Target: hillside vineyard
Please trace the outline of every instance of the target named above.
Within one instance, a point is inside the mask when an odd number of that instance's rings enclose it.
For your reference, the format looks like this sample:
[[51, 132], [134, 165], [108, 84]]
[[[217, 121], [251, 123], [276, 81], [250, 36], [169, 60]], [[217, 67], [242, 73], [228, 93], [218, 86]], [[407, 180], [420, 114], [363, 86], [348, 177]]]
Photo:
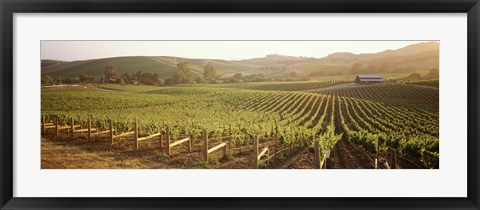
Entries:
[[369, 154], [387, 154], [389, 149], [394, 148], [398, 156], [424, 168], [438, 167], [439, 147], [439, 135], [438, 90], [419, 86], [415, 84], [383, 84], [310, 92], [301, 92], [301, 90], [322, 88], [349, 82], [345, 79], [319, 82], [265, 83], [253, 83], [246, 85], [217, 85], [161, 87], [128, 87], [117, 85], [104, 85], [116, 93], [92, 88], [82, 89], [74, 88], [42, 90], [42, 113], [48, 123], [58, 119], [59, 124], [69, 124], [72, 117], [77, 125], [86, 126], [89, 115], [93, 127], [99, 130], [108, 130], [111, 119], [118, 134], [133, 130], [134, 121], [139, 122], [138, 135], [142, 137], [165, 131], [167, 125], [173, 141], [183, 135], [191, 137], [193, 145], [202, 144], [203, 132], [205, 129], [209, 138], [215, 139], [231, 135], [231, 148], [240, 148], [252, 144], [251, 140], [257, 136], [262, 141], [275, 140], [280, 148], [312, 148], [317, 139], [324, 159], [333, 150], [338, 141], [347, 141], [359, 150]]

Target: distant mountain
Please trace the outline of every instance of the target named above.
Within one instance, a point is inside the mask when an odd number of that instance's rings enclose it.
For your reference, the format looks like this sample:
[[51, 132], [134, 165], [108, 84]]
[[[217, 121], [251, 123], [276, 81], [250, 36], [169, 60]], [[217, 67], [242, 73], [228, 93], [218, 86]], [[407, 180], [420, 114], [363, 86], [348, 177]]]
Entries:
[[439, 42], [424, 42], [411, 45], [395, 50], [387, 50], [379, 53], [357, 54], [346, 52], [340, 52], [334, 53], [322, 58], [298, 57], [293, 56], [272, 54], [264, 57], [241, 60], [201, 59], [196, 59], [166, 56], [138, 56], [106, 58], [67, 62], [51, 60], [42, 60], [42, 74], [55, 77], [70, 78], [74, 78], [83, 73], [99, 78], [103, 76], [105, 67], [111, 65], [116, 66], [120, 73], [133, 73], [141, 70], [147, 73], [158, 73], [161, 79], [165, 79], [171, 77], [176, 70], [176, 64], [179, 62], [189, 62], [192, 69], [197, 76], [202, 75], [204, 66], [209, 62], [217, 71], [217, 75], [225, 78], [230, 77], [237, 73], [241, 73], [245, 75], [260, 73], [270, 77], [288, 77], [293, 71], [298, 77], [319, 76], [324, 75], [349, 74], [351, 68], [354, 63], [359, 63], [366, 66], [378, 66], [387, 64], [392, 67], [410, 67], [420, 69], [429, 69], [438, 68], [439, 64]]
[[314, 58], [300, 57], [291, 56], [283, 55], [272, 54], [266, 56], [262, 58], [256, 58], [238, 61], [243, 65], [255, 65], [266, 66], [287, 65], [291, 65], [297, 63], [307, 62], [312, 60], [316, 60]]
[[420, 43], [411, 45], [395, 50], [387, 50], [380, 53], [378, 53], [378, 55], [387, 56], [404, 56], [416, 54], [433, 51], [433, 50], [438, 51], [439, 47], [439, 43], [437, 42], [422, 42], [424, 43]]
[[362, 54], [359, 55], [347, 52], [339, 52], [331, 54], [326, 57], [324, 57], [324, 59], [329, 60], [338, 60], [336, 61], [342, 60], [346, 60], [346, 61], [354, 59], [359, 59], [359, 58]]
[[348, 64], [359, 63], [370, 65], [380, 65], [383, 63], [387, 63], [394, 66], [406, 66], [429, 69], [430, 68], [438, 68], [439, 64], [439, 43], [435, 42], [425, 42], [411, 45], [395, 50], [387, 50], [382, 52], [376, 53], [362, 54], [344, 53], [335, 53], [323, 58], [322, 59], [328, 62]]

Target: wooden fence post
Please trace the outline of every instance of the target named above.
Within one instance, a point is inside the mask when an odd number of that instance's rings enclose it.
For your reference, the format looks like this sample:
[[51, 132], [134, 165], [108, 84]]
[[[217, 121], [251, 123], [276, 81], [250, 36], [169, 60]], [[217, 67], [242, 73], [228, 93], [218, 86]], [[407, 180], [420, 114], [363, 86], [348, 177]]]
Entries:
[[320, 161], [321, 163], [319, 143], [318, 138], [316, 141], [315, 139], [314, 146], [314, 155], [315, 169], [320, 169]]
[[166, 128], [166, 148], [167, 156], [170, 156], [171, 149], [170, 146], [170, 134], [169, 136], [170, 131], [168, 125]]
[[135, 150], [138, 151], [138, 124], [136, 120], [135, 120], [133, 124], [134, 128], [134, 132]]
[[276, 155], [277, 153], [278, 141], [277, 137], [278, 139], [278, 127], [276, 126], [276, 122], [275, 124], [275, 128], [274, 143], [274, 155], [276, 161], [277, 159], [277, 155]]
[[[326, 157], [324, 161], [326, 162], [324, 162], [322, 167], [323, 169], [327, 169], [327, 159]], [[327, 152], [328, 152], [328, 151], [327, 150]]]
[[159, 146], [161, 150], [163, 147], [163, 136], [165, 135], [164, 131], [161, 131], [161, 134], [159, 138]]
[[246, 142], [248, 146], [250, 143], [249, 139], [247, 139], [247, 131], [245, 127], [244, 134], [244, 142]]
[[45, 116], [43, 114], [42, 117], [42, 134], [46, 133], [46, 129], [45, 124], [46, 124], [45, 120]]
[[255, 169], [258, 169], [259, 160], [258, 159], [258, 150], [259, 142], [258, 135], [256, 135], [254, 141], [254, 149], [253, 153], [254, 157]]
[[71, 117], [71, 123], [70, 121], [71, 126], [70, 124], [71, 128], [70, 127], [71, 130], [71, 137], [73, 140], [74, 136], [74, 119], [75, 118]]
[[230, 151], [232, 146], [233, 135], [231, 133], [228, 138], [228, 151]]
[[379, 153], [379, 140], [377, 137], [376, 141], [377, 145], [376, 144], [376, 149], [375, 164], [375, 169], [378, 169]]
[[191, 146], [192, 148], [192, 136], [188, 137], [191, 139], [188, 140], [188, 144], [187, 147], [188, 153], [191, 153], [192, 149]]
[[87, 127], [88, 131], [88, 141], [90, 144], [91, 140], [91, 118], [89, 114], [87, 121], [87, 123], [88, 129]]
[[267, 161], [267, 165], [270, 166], [270, 150], [267, 150], [267, 159], [268, 157]]
[[109, 121], [109, 136], [112, 146], [114, 142], [113, 126], [113, 121], [111, 118]]
[[58, 126], [59, 122], [58, 117], [56, 118], [55, 129], [56, 137], [58, 138], [59, 131]]
[[225, 158], [227, 155], [228, 148], [228, 144], [223, 147], [223, 152]]
[[208, 162], [208, 136], [207, 131], [205, 128], [203, 131], [203, 144], [204, 142], [203, 151], [203, 157], [205, 162]]
[[391, 169], [396, 169], [397, 165], [396, 167], [397, 164], [396, 155], [396, 149], [393, 149], [392, 147], [391, 152], [391, 163], [392, 161]]

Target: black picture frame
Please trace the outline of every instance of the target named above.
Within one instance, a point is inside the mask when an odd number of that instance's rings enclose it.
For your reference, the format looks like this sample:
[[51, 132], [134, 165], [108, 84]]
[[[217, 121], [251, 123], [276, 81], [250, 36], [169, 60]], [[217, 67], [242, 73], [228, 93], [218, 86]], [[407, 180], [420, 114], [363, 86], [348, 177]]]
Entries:
[[[0, 59], [1, 69], [0, 97], [2, 102], [1, 107], [1, 123], [0, 130], [1, 136], [0, 153], [1, 157], [0, 174], [0, 203], [1, 209], [65, 209], [69, 208], [88, 209], [222, 209], [375, 209], [479, 209], [479, 154], [480, 150], [478, 142], [480, 129], [478, 124], [479, 114], [479, 46], [479, 20], [480, 6], [477, 0], [380, 0], [258, 0], [254, 1], [240, 0], [223, 1], [219, 0], [143, 0], [139, 1], [131, 0], [75, 0], [71, 1], [63, 0], [0, 0], [1, 16], [1, 55]], [[282, 12], [293, 13], [468, 13], [468, 24], [468, 158], [468, 182], [467, 197], [463, 198], [304, 198], [40, 198], [13, 197], [13, 112], [15, 108], [13, 101], [13, 14], [18, 13], [158, 13], [201, 13], [205, 12], [218, 13], [278, 13]]]

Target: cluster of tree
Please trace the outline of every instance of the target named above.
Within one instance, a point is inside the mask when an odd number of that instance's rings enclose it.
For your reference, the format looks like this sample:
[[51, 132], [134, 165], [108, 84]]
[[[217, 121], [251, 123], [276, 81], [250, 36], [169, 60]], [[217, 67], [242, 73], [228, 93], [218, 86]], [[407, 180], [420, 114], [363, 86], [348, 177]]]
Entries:
[[140, 84], [153, 85], [157, 85], [160, 83], [159, 74], [155, 73], [145, 73], [145, 72], [141, 70], [135, 73], [124, 73], [120, 75], [116, 67], [114, 66], [107, 66], [104, 70], [104, 77], [102, 78], [103, 82], [108, 83], [129, 84]]
[[63, 84], [76, 84], [82, 82], [77, 78], [67, 78], [61, 79], [60, 77], [57, 79], [56, 79], [49, 75], [43, 75], [41, 78], [41, 85], [43, 86], [47, 86]]
[[195, 84], [195, 76], [191, 70], [188, 62], [182, 62], [177, 64], [177, 69], [175, 73], [172, 77], [165, 80], [164, 85], [168, 85], [185, 84]]
[[57, 82], [54, 78], [48, 75], [43, 75], [41, 78], [41, 85], [44, 86], [50, 86], [56, 84]]
[[354, 63], [349, 71], [353, 74], [361, 74], [388, 73], [392, 72], [401, 73], [412, 73], [416, 72], [417, 69], [415, 67], [411, 67], [393, 66], [391, 64], [383, 62], [381, 65], [369, 64]]
[[214, 66], [212, 64], [208, 63], [204, 68], [203, 76], [202, 74], [200, 77], [200, 75], [196, 77], [192, 70], [191, 70], [190, 66], [188, 62], [182, 62], [177, 64], [177, 69], [175, 73], [172, 77], [165, 80], [164, 85], [188, 84], [193, 84], [214, 83], [212, 84], [218, 83], [216, 74], [216, 70]]
[[122, 74], [118, 77], [116, 82], [120, 84], [137, 84], [154, 85], [158, 85], [160, 81], [159, 76], [159, 74], [155, 73], [145, 73], [141, 70], [137, 72], [129, 74], [127, 73]]
[[94, 82], [94, 77], [85, 73], [81, 73], [78, 78], [80, 79], [78, 80], [82, 83]]
[[216, 70], [213, 65], [212, 65], [208, 63], [205, 67], [204, 69], [204, 73], [203, 75], [204, 79], [209, 81], [215, 79], [216, 77]]
[[104, 70], [104, 82], [107, 83], [112, 83], [116, 82], [118, 75], [119, 74], [117, 68], [114, 66], [106, 66]]

